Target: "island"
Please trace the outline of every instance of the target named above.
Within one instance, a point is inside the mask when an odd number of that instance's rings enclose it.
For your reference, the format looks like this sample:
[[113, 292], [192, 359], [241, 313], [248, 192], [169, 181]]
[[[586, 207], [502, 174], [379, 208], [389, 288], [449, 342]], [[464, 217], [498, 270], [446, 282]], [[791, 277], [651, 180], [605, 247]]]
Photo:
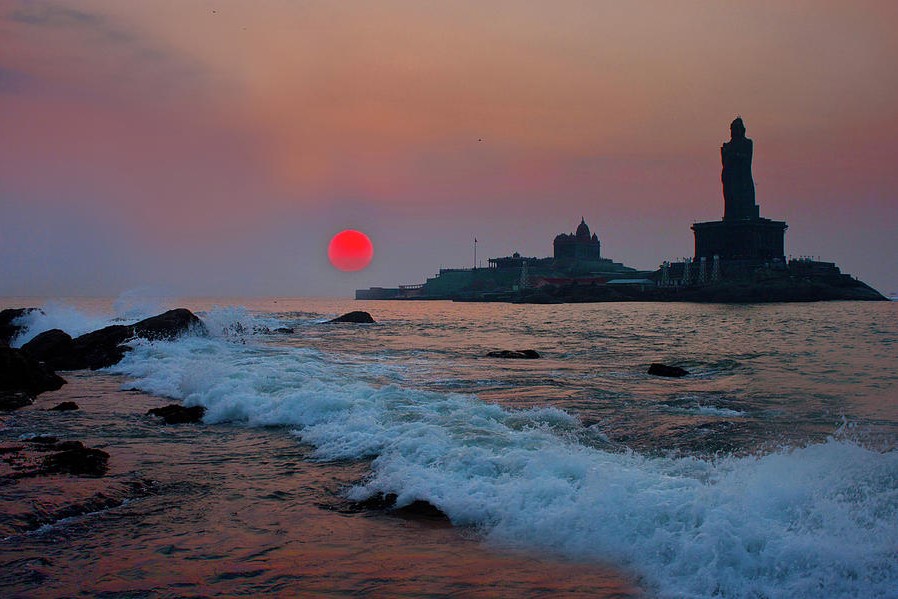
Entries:
[[740, 116], [730, 124], [730, 139], [721, 146], [721, 178], [724, 201], [724, 215], [720, 221], [696, 222], [691, 226], [695, 242], [695, 256], [678, 262], [665, 261], [654, 271], [637, 270], [602, 256], [600, 240], [582, 218], [575, 232], [556, 235], [553, 244], [553, 256], [542, 258], [513, 255], [488, 260], [489, 268], [447, 268], [420, 284], [358, 289], [355, 294], [356, 299], [491, 301], [523, 303], [554, 303], [632, 301], [678, 301], [724, 303], [794, 302], [842, 300], [889, 301], [881, 293], [851, 275], [842, 272], [835, 263], [802, 257], [787, 260], [784, 252], [786, 222], [761, 217], [752, 174], [753, 142], [746, 135], [746, 127]]

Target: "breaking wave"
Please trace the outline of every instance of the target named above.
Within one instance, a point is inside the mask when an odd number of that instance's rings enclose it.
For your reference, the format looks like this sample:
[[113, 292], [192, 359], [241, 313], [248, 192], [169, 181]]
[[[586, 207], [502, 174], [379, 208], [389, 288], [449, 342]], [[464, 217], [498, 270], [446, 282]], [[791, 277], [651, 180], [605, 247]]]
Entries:
[[[753, 456], [702, 459], [697, 457], [647, 457], [634, 452], [605, 451], [579, 442], [593, 432], [568, 413], [551, 407], [513, 411], [469, 395], [423, 391], [396, 384], [377, 386], [366, 365], [343, 362], [316, 350], [251, 342], [235, 343], [226, 335], [216, 338], [185, 337], [173, 342], [134, 342], [134, 351], [110, 371], [128, 376], [129, 387], [207, 407], [206, 421], [289, 426], [301, 442], [314, 446], [318, 460], [372, 459], [370, 476], [347, 492], [354, 500], [380, 493], [397, 493], [400, 505], [422, 498], [443, 510], [455, 524], [478, 527], [488, 542], [554, 551], [571, 557], [607, 561], [629, 569], [661, 597], [887, 597], [898, 587], [898, 451], [878, 452], [845, 438]], [[233, 321], [234, 314], [216, 313], [210, 320]]]

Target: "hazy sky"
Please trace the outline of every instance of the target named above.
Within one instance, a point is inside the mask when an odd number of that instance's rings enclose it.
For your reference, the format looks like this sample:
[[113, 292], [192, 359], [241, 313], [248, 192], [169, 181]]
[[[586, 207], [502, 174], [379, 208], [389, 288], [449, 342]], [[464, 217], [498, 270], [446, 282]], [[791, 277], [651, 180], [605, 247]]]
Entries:
[[[554, 235], [575, 229], [582, 215], [601, 238], [604, 256], [644, 269], [693, 252], [692, 222], [722, 217], [719, 145], [729, 137], [729, 122], [740, 114], [755, 145], [754, 176], [762, 217], [787, 220], [786, 254], [819, 256], [889, 293], [898, 287], [898, 1], [645, 1], [256, 1], [106, 1], [58, 2], [0, 0], [0, 295], [115, 295], [130, 288], [149, 286], [185, 295], [350, 295], [356, 287], [422, 282], [443, 266], [470, 266], [475, 234], [480, 257], [551, 254]], [[343, 228], [360, 228], [373, 239], [376, 254], [371, 267], [361, 273], [340, 273], [326, 262], [329, 237]]]

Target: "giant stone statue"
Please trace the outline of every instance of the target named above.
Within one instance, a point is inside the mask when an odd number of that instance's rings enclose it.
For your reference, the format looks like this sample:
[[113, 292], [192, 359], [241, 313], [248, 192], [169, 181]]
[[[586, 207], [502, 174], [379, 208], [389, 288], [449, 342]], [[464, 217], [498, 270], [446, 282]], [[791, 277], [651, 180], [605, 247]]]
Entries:
[[723, 219], [727, 221], [759, 218], [759, 208], [755, 203], [755, 191], [751, 169], [753, 150], [753, 141], [745, 136], [746, 129], [740, 116], [731, 123], [731, 139], [721, 147], [723, 192], [725, 201], [725, 211]]

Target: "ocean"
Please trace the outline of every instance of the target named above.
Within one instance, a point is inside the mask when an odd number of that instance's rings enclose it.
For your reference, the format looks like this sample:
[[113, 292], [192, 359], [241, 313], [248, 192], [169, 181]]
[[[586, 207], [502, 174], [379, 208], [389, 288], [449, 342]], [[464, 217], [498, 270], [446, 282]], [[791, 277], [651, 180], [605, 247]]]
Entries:
[[[33, 406], [0, 416], [0, 443], [9, 444], [39, 433], [79, 441], [110, 453], [110, 472], [102, 478], [51, 477], [0, 481], [0, 585], [5, 596], [196, 597], [205, 596], [711, 597], [732, 598], [898, 597], [898, 302], [743, 305], [624, 303], [549, 305], [289, 299], [188, 299], [150, 303], [120, 300], [7, 300], [3, 307], [42, 305], [45, 313], [28, 315], [19, 345], [44, 329], [61, 328], [74, 336], [114, 322], [132, 322], [171, 307], [188, 307], [203, 319], [212, 335], [153, 342], [138, 340], [122, 362], [106, 370], [63, 373], [67, 386], [39, 396]], [[359, 509], [357, 502], [379, 494], [396, 494], [399, 506], [423, 499], [448, 516], [448, 521]], [[164, 426], [144, 413], [173, 400], [207, 408], [204, 423]], [[369, 310], [377, 324], [327, 324], [327, 320], [349, 310]], [[535, 361], [486, 358], [488, 350], [534, 349], [543, 356]], [[647, 375], [653, 361], [681, 366], [691, 373], [680, 380]], [[46, 408], [68, 399], [81, 405], [78, 412], [51, 412]]]

